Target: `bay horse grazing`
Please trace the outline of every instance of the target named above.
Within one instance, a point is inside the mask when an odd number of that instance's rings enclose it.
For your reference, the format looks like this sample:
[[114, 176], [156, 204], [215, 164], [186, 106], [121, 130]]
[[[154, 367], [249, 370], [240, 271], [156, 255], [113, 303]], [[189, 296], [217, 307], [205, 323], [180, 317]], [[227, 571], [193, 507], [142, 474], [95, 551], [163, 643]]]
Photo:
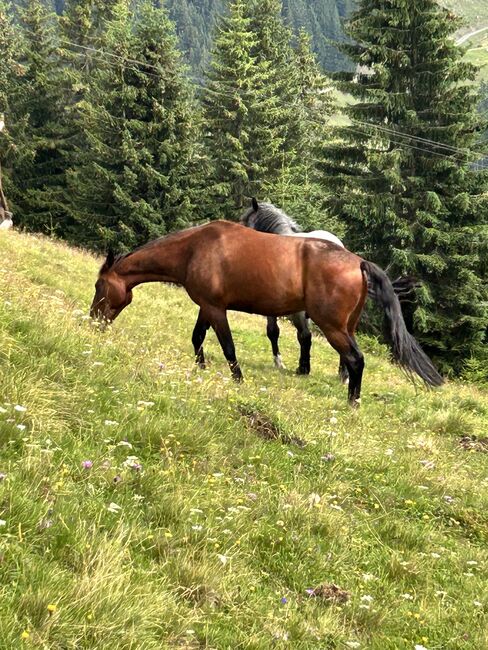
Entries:
[[206, 333], [211, 326], [215, 331], [234, 378], [239, 381], [242, 376], [227, 318], [227, 309], [279, 317], [305, 310], [321, 330], [346, 366], [349, 373], [349, 403], [354, 406], [359, 405], [364, 359], [354, 337], [355, 328], [367, 297], [368, 283], [375, 289], [383, 306], [390, 333], [392, 353], [397, 362], [409, 372], [418, 374], [428, 385], [439, 386], [444, 382], [431, 362], [405, 327], [398, 299], [386, 274], [377, 266], [334, 244], [314, 239], [283, 237], [261, 233], [232, 222], [217, 221], [157, 239], [119, 258], [109, 254], [99, 273], [90, 316], [113, 321], [131, 301], [133, 288], [145, 282], [168, 282], [183, 286], [191, 298], [200, 308], [192, 339], [197, 361], [201, 367], [205, 364], [203, 345]]
[[[283, 211], [272, 204], [263, 202], [258, 202], [256, 198], [252, 198], [252, 206], [241, 216], [240, 223], [257, 231], [288, 236], [303, 237], [320, 239], [334, 243], [343, 248], [344, 244], [337, 236], [328, 231], [320, 230], [304, 233], [299, 225]], [[312, 336], [307, 315], [303, 311], [291, 315], [289, 318], [297, 330], [297, 337], [300, 347], [300, 356], [299, 363], [296, 373], [300, 375], [308, 375], [311, 369], [310, 356], [312, 341]], [[278, 344], [280, 333], [277, 317], [267, 316], [267, 335], [271, 343], [275, 366], [280, 369], [284, 368]], [[418, 286], [416, 280], [409, 276], [405, 276], [397, 279], [392, 282], [394, 290], [401, 302], [407, 300]], [[347, 369], [341, 360], [339, 368], [339, 375], [343, 383], [347, 383], [348, 377]], [[376, 301], [378, 296], [371, 286], [368, 292], [369, 297]]]
[[[260, 232], [290, 236], [315, 238], [331, 242], [344, 248], [342, 241], [332, 233], [322, 230], [304, 233], [299, 225], [283, 211], [272, 204], [263, 202], [258, 202], [256, 198], [252, 198], [252, 206], [241, 216], [240, 223]], [[310, 375], [311, 367], [310, 355], [312, 343], [312, 335], [309, 325], [309, 320], [305, 312], [301, 311], [293, 314], [289, 318], [297, 330], [297, 337], [300, 347], [299, 365], [296, 371], [298, 375]], [[280, 329], [278, 325], [278, 318], [274, 316], [267, 316], [267, 335], [271, 344], [274, 362], [275, 366], [279, 369], [285, 369], [281, 356], [278, 342], [280, 334]], [[343, 381], [347, 381], [347, 371], [341, 362], [339, 373]]]

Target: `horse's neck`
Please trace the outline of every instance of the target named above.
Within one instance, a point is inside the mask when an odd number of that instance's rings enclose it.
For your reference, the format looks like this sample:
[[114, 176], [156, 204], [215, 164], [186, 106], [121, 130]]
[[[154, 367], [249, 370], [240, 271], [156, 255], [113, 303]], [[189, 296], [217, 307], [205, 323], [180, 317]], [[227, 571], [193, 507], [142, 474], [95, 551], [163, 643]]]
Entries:
[[178, 284], [183, 284], [186, 273], [189, 252], [187, 238], [176, 236], [161, 239], [128, 255], [120, 261], [115, 269], [117, 273], [125, 278], [128, 286], [133, 287], [146, 282], [166, 282]]

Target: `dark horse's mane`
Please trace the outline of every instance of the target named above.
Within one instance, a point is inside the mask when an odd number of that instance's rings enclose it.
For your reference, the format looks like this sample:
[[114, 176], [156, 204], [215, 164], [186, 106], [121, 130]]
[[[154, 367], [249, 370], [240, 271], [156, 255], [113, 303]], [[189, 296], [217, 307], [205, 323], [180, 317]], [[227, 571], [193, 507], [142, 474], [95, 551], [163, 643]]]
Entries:
[[240, 219], [241, 223], [254, 229], [261, 232], [280, 234], [286, 234], [303, 232], [301, 227], [290, 217], [283, 211], [270, 203], [259, 203], [253, 198], [253, 204]]

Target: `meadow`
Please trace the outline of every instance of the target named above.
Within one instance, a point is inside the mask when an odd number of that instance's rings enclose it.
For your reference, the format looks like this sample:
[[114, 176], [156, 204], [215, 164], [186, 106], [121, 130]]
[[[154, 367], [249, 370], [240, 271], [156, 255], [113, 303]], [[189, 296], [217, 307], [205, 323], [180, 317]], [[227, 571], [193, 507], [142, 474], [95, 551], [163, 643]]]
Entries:
[[488, 30], [470, 39], [468, 45], [468, 49], [466, 53], [466, 60], [480, 67], [478, 77], [480, 81], [488, 81]]
[[213, 333], [207, 337], [208, 371], [195, 368], [190, 340], [197, 309], [181, 288], [158, 285], [137, 288], [132, 306], [103, 334], [87, 317], [100, 258], [44, 238], [5, 231], [0, 238], [0, 647], [50, 649], [260, 649], [481, 650], [488, 647], [488, 391], [456, 380], [433, 392], [410, 384], [374, 338], [360, 337], [366, 364], [361, 410], [352, 412], [346, 404], [346, 389], [337, 382], [337, 354], [318, 336], [314, 341], [310, 378], [293, 374], [299, 351], [291, 325], [282, 324], [282, 352], [288, 371], [274, 370], [263, 318], [231, 313], [230, 319], [246, 383], [234, 385]]

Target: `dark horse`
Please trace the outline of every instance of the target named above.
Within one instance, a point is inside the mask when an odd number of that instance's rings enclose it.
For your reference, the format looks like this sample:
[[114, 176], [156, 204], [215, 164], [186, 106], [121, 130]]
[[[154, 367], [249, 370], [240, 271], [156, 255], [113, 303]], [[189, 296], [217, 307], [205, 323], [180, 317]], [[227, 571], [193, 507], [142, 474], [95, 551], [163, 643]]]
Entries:
[[353, 406], [359, 404], [364, 359], [353, 335], [367, 296], [368, 282], [375, 289], [383, 306], [389, 326], [392, 352], [398, 363], [408, 371], [417, 373], [426, 383], [436, 386], [443, 384], [443, 380], [416, 341], [406, 329], [398, 299], [386, 274], [377, 266], [334, 244], [314, 239], [283, 237], [261, 233], [231, 222], [217, 221], [159, 239], [117, 258], [109, 254], [99, 273], [90, 316], [113, 321], [132, 300], [132, 288], [146, 282], [167, 282], [182, 285], [192, 299], [200, 308], [192, 339], [197, 361], [201, 367], [205, 364], [203, 345], [207, 330], [211, 327], [215, 330], [234, 379], [241, 380], [242, 376], [227, 318], [227, 309], [279, 317], [305, 310], [341, 357], [349, 372], [349, 401]]
[[[261, 232], [298, 237], [316, 238], [334, 243], [341, 247], [345, 247], [342, 241], [335, 235], [327, 231], [320, 230], [304, 233], [299, 225], [283, 211], [269, 203], [259, 202], [253, 197], [252, 205], [242, 216], [240, 220], [241, 224]], [[289, 317], [297, 331], [297, 337], [300, 347], [300, 356], [299, 363], [296, 373], [300, 375], [309, 375], [311, 368], [310, 354], [312, 343], [312, 336], [306, 312], [298, 312]], [[278, 344], [280, 333], [277, 317], [267, 316], [267, 335], [271, 343], [275, 366], [280, 369], [284, 368]], [[418, 283], [412, 278], [406, 275], [392, 282], [394, 290], [401, 302], [409, 298]], [[339, 369], [339, 375], [342, 381], [346, 382], [348, 378], [347, 369], [341, 361]], [[376, 300], [376, 292], [370, 287], [369, 297]]]

